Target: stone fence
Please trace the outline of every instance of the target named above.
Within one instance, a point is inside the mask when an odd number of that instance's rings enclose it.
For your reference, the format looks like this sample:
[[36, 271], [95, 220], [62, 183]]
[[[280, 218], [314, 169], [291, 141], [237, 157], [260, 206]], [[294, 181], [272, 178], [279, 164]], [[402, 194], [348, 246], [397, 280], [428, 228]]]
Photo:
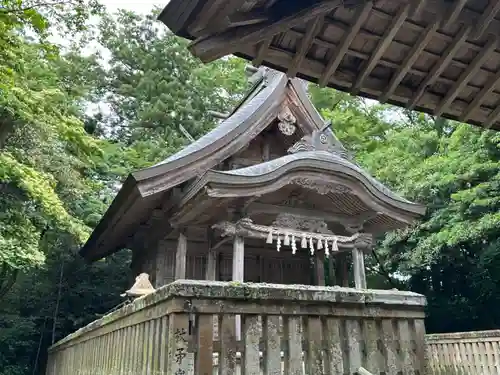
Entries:
[[[276, 285], [178, 280], [92, 323], [60, 341], [50, 348], [46, 375], [143, 375], [211, 375], [215, 374], [276, 375], [315, 375], [356, 374], [361, 366], [375, 375], [426, 374], [424, 315], [425, 297], [409, 292], [355, 289], [336, 287], [312, 287], [297, 285]], [[214, 320], [218, 324], [215, 336]]]
[[432, 334], [426, 336], [430, 365], [435, 375], [442, 374], [486, 375], [500, 375], [500, 330], [493, 330], [491, 331], [483, 331], [441, 334]]

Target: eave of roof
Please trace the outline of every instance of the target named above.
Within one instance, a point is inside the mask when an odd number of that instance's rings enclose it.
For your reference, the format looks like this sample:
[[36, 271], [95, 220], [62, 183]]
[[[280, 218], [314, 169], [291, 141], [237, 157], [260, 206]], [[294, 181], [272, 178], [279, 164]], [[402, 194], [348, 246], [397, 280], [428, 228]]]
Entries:
[[259, 164], [234, 170], [224, 171], [210, 170], [193, 183], [180, 200], [180, 206], [187, 203], [202, 191], [206, 191], [207, 196], [232, 198], [236, 196], [252, 196], [277, 190], [290, 182], [287, 176], [316, 176], [317, 180], [326, 181], [332, 178], [349, 184], [356, 187], [366, 205], [374, 209], [403, 222], [408, 223], [425, 214], [426, 207], [405, 199], [393, 192], [360, 167], [346, 159], [334, 153], [325, 151], [306, 151], [288, 155]]
[[[101, 220], [80, 252], [83, 257], [94, 260], [116, 251], [125, 246], [126, 239], [103, 235], [110, 232], [111, 225], [117, 229], [116, 225], [128, 211], [147, 197], [155, 196], [159, 198], [171, 188], [179, 185], [211, 168], [245, 146], [254, 132], [258, 133], [266, 127], [272, 118], [276, 117], [279, 109], [279, 102], [274, 99], [283, 95], [288, 79], [282, 73], [272, 72], [270, 79], [262, 80], [252, 88], [252, 92], [230, 117], [220, 123], [216, 128], [178, 152], [157, 165], [131, 173]], [[109, 243], [100, 248], [103, 237]], [[123, 236], [130, 234], [124, 232]], [[145, 218], [136, 218], [140, 220]]]
[[[232, 54], [316, 83], [364, 97], [487, 128], [500, 130], [500, 65], [499, 60], [500, 21], [497, 16], [500, 6], [499, 1], [395, 0], [372, 2], [364, 0], [338, 1], [292, 2], [269, 0], [249, 3], [241, 0], [226, 0], [214, 2], [171, 0], [158, 18], [176, 34], [194, 41], [189, 48], [198, 57], [207, 62], [222, 56]], [[230, 20], [234, 16], [240, 21], [232, 25]], [[347, 10], [346, 4], [358, 6], [352, 10]], [[258, 9], [260, 18], [251, 21]], [[241, 20], [247, 18], [249, 22], [242, 25]], [[312, 28], [320, 22], [324, 27]], [[215, 13], [220, 17], [208, 17]], [[221, 19], [229, 20], [224, 24]]]

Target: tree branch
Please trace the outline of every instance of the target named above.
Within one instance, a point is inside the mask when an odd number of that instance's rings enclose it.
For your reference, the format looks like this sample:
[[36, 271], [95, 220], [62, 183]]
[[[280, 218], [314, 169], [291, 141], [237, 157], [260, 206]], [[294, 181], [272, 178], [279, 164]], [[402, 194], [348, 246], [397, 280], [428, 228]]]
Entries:
[[17, 9], [9, 8], [4, 8], [0, 9], [0, 12], [5, 14], [20, 13], [37, 8], [54, 7], [52, 6], [60, 5], [71, 4], [74, 2], [70, 1], [57, 1], [59, 2], [49, 3], [36, 3], [30, 6], [22, 8], [15, 8]]
[[387, 280], [391, 286], [395, 288], [396, 286], [393, 280], [389, 274], [386, 270], [375, 251], [375, 249], [372, 249], [372, 253], [380, 268], [380, 269], [376, 271]]
[[6, 264], [3, 264], [2, 271], [2, 278], [0, 281], [1, 285], [0, 286], [0, 299], [2, 299], [10, 290], [16, 281], [17, 279], [18, 274], [18, 270], [17, 269], [13, 269], [9, 276], [8, 267]]

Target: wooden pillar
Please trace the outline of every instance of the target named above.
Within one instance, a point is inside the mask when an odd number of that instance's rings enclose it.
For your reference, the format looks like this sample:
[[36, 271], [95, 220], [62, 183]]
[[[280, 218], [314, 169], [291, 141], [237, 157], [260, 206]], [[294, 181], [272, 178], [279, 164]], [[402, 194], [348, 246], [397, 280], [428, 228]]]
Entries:
[[209, 249], [207, 256], [206, 271], [205, 279], [208, 280], [212, 281], [216, 281], [216, 273], [217, 257], [217, 253], [215, 250]]
[[234, 237], [233, 249], [232, 272], [232, 280], [237, 281], [244, 282], [244, 238], [239, 236]]
[[322, 252], [316, 252], [316, 257], [315, 261], [316, 267], [316, 285], [321, 286], [325, 286], [325, 270], [324, 266], [325, 254]]
[[205, 280], [215, 281], [216, 279], [217, 258], [217, 254], [214, 248], [215, 242], [212, 228], [208, 228], [207, 233], [208, 245], [208, 249], [206, 265]]
[[336, 285], [338, 285], [344, 287], [349, 287], [348, 266], [347, 254], [345, 253], [340, 253], [342, 254], [337, 254], [335, 258], [335, 265]]
[[355, 285], [356, 288], [361, 289], [366, 289], [367, 285], [366, 280], [364, 261], [364, 255], [363, 251], [355, 247], [352, 251], [353, 266]]
[[[232, 280], [242, 282], [244, 281], [244, 238], [240, 236], [234, 236], [233, 248], [232, 271]], [[241, 340], [241, 316], [237, 315], [235, 318], [235, 324], [236, 340], [239, 341]]]
[[175, 275], [174, 280], [182, 279], [186, 279], [186, 272], [187, 250], [187, 238], [183, 232], [180, 232], [179, 235], [176, 254], [176, 262]]

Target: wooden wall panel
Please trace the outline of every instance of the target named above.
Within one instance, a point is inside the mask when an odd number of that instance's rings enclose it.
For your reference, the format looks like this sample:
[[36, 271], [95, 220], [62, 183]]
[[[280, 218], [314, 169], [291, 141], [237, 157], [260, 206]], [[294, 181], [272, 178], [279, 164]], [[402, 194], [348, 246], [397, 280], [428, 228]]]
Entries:
[[[309, 254], [301, 253], [293, 255], [288, 251], [279, 253], [273, 250], [250, 247], [245, 247], [245, 266], [244, 277], [246, 282], [260, 282], [290, 284], [311, 284]], [[177, 244], [175, 240], [160, 241], [156, 250], [152, 249], [143, 255], [138, 261], [140, 263], [135, 272], [145, 272], [149, 274], [153, 285], [157, 288], [175, 280], [175, 251]], [[206, 273], [208, 248], [206, 243], [188, 241], [187, 254], [186, 277], [189, 279], [204, 280]], [[217, 249], [216, 276], [219, 281], [230, 281], [232, 277], [232, 244], [228, 244]]]

